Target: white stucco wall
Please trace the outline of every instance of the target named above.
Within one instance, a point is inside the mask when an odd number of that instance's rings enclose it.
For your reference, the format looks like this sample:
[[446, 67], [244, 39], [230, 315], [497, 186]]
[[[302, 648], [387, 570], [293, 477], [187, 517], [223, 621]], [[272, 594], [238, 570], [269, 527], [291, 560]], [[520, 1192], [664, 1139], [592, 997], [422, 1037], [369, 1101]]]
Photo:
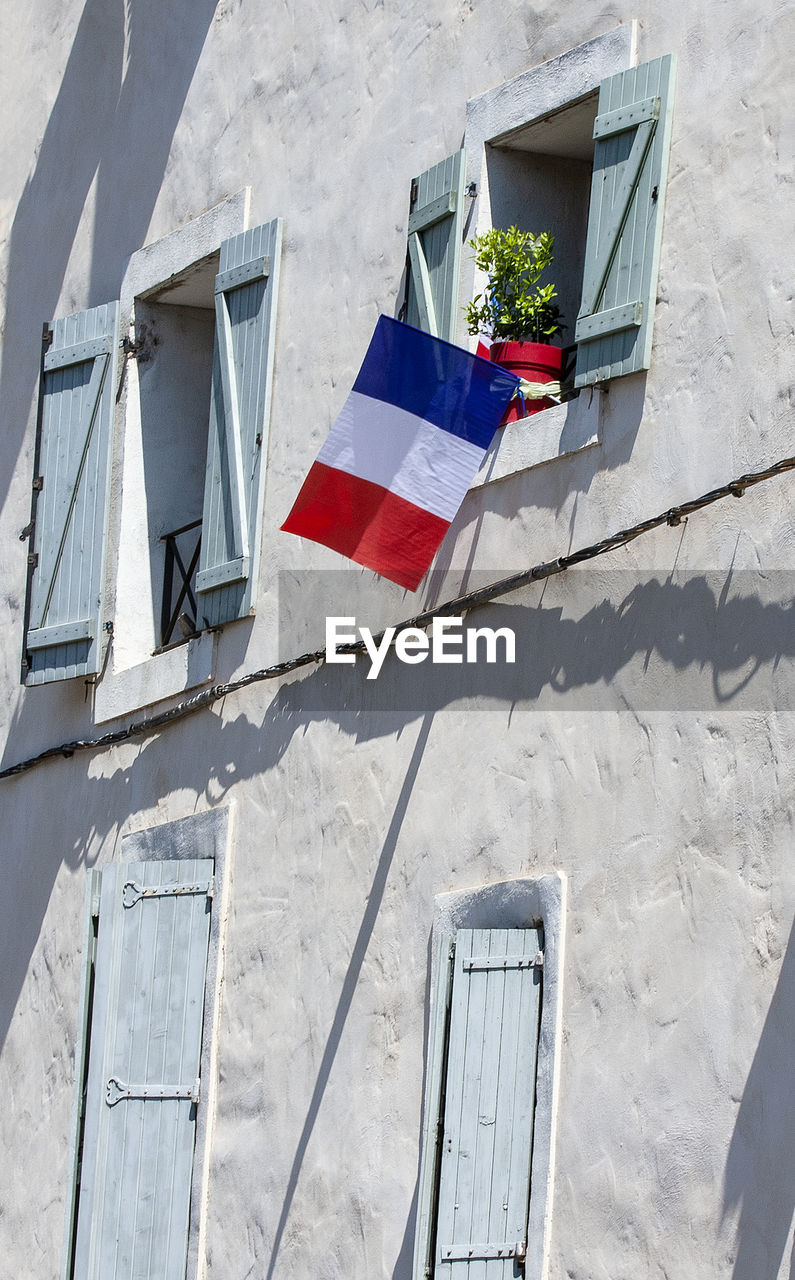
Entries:
[[[3, 894], [0, 921], [0, 1146], [8, 1154], [0, 1214], [0, 1247], [9, 1276], [57, 1275], [62, 1239], [85, 870], [121, 856], [123, 836], [223, 804], [235, 808], [203, 1264], [207, 1278], [409, 1280], [413, 1247], [434, 900], [441, 894], [560, 869], [569, 882], [549, 1280], [604, 1280], [627, 1276], [771, 1280], [790, 1275], [795, 1178], [790, 1030], [795, 1016], [793, 785], [792, 483], [786, 476], [484, 610], [481, 621], [517, 628], [516, 668], [403, 668], [392, 658], [374, 685], [363, 666], [318, 669], [249, 689], [161, 732], [107, 750], [57, 759], [1, 785]], [[264, 11], [234, 1], [32, 4], [0, 16], [3, 187], [0, 228], [5, 307], [0, 379], [5, 440], [0, 521], [4, 767], [51, 745], [95, 733], [93, 696], [82, 680], [24, 691], [18, 684], [26, 547], [17, 538], [28, 519], [41, 321], [118, 296], [132, 254], [250, 186], [250, 223], [285, 219], [258, 614], [217, 636], [212, 677], [221, 681], [321, 643], [326, 612], [357, 612], [363, 622], [394, 622], [457, 591], [583, 545], [793, 451], [787, 374], [791, 361], [791, 12], [751, 12], [740, 2], [599, 7], [471, 3], [303, 5]], [[351, 383], [379, 311], [393, 315], [402, 280], [410, 177], [461, 146], [468, 99], [635, 18], [639, 60], [674, 51], [680, 64], [651, 370], [612, 385], [599, 408], [599, 443], [471, 492], [429, 580], [415, 598], [278, 529]]]

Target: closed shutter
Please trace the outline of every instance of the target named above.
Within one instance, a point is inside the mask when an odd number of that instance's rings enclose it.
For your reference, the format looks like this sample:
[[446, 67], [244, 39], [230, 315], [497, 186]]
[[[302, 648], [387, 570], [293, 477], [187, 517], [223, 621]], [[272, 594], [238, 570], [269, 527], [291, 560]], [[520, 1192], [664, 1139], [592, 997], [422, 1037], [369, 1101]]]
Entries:
[[455, 341], [458, 319], [458, 293], [464, 214], [465, 151], [460, 151], [416, 177], [412, 183], [408, 229], [408, 249], [409, 267], [406, 320], [410, 324], [447, 341]]
[[102, 872], [81, 1181], [79, 1191], [74, 1279], [81, 1280], [185, 1280], [192, 1168], [199, 1081], [205, 983], [212, 891], [213, 861], [200, 859], [114, 865]]
[[100, 666], [103, 613], [103, 595], [112, 426], [118, 342], [119, 306], [114, 302], [53, 322], [53, 338], [43, 362], [40, 429], [32, 559], [23, 668], [26, 684], [33, 685], [97, 672]]
[[433, 1277], [442, 1280], [513, 1280], [525, 1257], [535, 1096], [536, 1065], [541, 999], [541, 969], [536, 961], [541, 943], [540, 930], [532, 929], [462, 930], [457, 933], [454, 960]]
[[582, 302], [574, 334], [578, 345], [575, 386], [583, 386], [649, 367], [671, 129], [675, 62], [673, 55], [667, 55], [606, 79], [600, 87], [598, 113], [594, 127], [594, 159]]
[[271, 389], [275, 318], [282, 222], [278, 219], [229, 239], [221, 244], [219, 271], [215, 285], [216, 326], [200, 564], [197, 579], [199, 626], [211, 626], [249, 614], [255, 602]]

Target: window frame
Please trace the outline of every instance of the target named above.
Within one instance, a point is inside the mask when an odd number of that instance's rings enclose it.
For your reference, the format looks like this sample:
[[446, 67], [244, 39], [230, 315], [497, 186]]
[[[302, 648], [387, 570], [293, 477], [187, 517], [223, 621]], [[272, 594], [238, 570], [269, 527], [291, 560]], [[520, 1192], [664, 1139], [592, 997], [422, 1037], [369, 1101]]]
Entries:
[[432, 931], [428, 1041], [423, 1102], [422, 1139], [412, 1280], [427, 1280], [433, 1273], [432, 1249], [435, 1237], [438, 1187], [438, 1134], [442, 1111], [448, 1028], [448, 1005], [451, 976], [451, 949], [458, 929], [542, 927], [544, 939], [544, 965], [536, 1083], [536, 1101], [525, 1269], [526, 1280], [543, 1280], [547, 1274], [554, 1176], [555, 1136], [562, 1036], [562, 989], [565, 937], [566, 877], [557, 871], [532, 879], [518, 879], [437, 896]]
[[[492, 218], [485, 148], [541, 118], [562, 111], [597, 93], [604, 79], [633, 67], [637, 61], [637, 23], [634, 19], [467, 101], [464, 143], [467, 158], [466, 182], [475, 185], [474, 207], [469, 218], [468, 236], [491, 228]], [[532, 431], [521, 421], [506, 425], [497, 435], [474, 482], [473, 489], [555, 459], [601, 444], [605, 410], [602, 390], [594, 388], [534, 416]], [[476, 274], [472, 254], [464, 252], [459, 281], [458, 342], [465, 346], [468, 340], [463, 310], [474, 295]], [[576, 316], [570, 322], [572, 336]]]

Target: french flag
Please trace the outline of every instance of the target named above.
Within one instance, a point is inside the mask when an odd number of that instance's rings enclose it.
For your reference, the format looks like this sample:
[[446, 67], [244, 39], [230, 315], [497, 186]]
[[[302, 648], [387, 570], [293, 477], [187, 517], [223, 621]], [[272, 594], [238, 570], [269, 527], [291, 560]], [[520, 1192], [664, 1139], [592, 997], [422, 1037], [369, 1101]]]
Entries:
[[282, 529], [322, 544], [412, 591], [417, 589], [478, 470], [519, 380], [512, 374], [474, 354], [396, 320], [381, 315], [352, 390], [308, 474]]

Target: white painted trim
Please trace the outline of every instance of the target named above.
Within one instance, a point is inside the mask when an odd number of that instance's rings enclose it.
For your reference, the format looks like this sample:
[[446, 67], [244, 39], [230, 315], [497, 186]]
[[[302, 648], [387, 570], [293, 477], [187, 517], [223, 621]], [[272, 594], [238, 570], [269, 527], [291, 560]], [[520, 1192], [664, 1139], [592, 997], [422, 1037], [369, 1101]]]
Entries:
[[497, 431], [471, 487], [477, 488], [511, 475], [517, 474], [559, 457], [566, 456], [600, 443], [602, 438], [601, 430], [603, 393], [596, 390], [593, 395], [582, 394], [568, 402], [552, 407], [523, 420], [507, 424]]
[[435, 1175], [433, 1138], [438, 1120], [443, 1063], [446, 987], [443, 977], [456, 931], [465, 928], [517, 928], [541, 924], [544, 930], [543, 992], [536, 1083], [536, 1106], [531, 1175], [531, 1191], [525, 1273], [526, 1280], [547, 1280], [554, 1179], [554, 1156], [562, 1039], [563, 982], [566, 904], [566, 878], [562, 872], [556, 871], [535, 879], [519, 879], [441, 895], [436, 898], [431, 948], [432, 961], [429, 1045], [424, 1096], [423, 1130], [413, 1274], [414, 1280], [424, 1280], [428, 1241], [427, 1233], [434, 1214]]
[[245, 187], [171, 233], [135, 251], [129, 258], [122, 280], [120, 294], [122, 325], [129, 322], [135, 298], [163, 285], [198, 261], [218, 251], [221, 242], [247, 229], [250, 203], [250, 187]]
[[94, 702], [94, 721], [98, 724], [119, 718], [213, 680], [217, 637], [216, 632], [204, 632], [186, 643], [152, 656], [144, 662], [121, 671], [106, 673], [95, 687]]

